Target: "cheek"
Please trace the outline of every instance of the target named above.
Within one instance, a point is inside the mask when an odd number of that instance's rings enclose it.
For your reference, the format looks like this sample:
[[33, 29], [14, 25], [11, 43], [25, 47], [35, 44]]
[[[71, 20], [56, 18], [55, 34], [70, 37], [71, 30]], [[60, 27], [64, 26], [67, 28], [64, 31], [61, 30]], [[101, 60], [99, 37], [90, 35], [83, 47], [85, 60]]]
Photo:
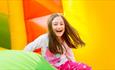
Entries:
[[52, 26], [53, 31], [57, 28], [53, 26]]
[[64, 32], [65, 30], [65, 26], [63, 26]]
[[56, 28], [57, 27], [52, 27], [53, 32], [55, 33], [56, 31], [55, 32]]

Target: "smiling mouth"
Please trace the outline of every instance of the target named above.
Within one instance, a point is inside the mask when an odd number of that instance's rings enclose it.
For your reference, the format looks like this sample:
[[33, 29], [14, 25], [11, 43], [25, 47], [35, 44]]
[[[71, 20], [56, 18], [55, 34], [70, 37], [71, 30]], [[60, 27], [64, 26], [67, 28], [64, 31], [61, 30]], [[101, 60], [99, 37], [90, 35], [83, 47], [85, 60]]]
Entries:
[[62, 32], [64, 30], [56, 30], [56, 32]]

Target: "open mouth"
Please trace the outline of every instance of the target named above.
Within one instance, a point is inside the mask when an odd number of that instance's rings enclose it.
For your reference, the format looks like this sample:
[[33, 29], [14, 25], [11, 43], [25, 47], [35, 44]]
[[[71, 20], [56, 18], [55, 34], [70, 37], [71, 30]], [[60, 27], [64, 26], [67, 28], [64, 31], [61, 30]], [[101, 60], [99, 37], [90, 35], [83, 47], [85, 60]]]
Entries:
[[56, 32], [62, 32], [64, 30], [56, 30]]

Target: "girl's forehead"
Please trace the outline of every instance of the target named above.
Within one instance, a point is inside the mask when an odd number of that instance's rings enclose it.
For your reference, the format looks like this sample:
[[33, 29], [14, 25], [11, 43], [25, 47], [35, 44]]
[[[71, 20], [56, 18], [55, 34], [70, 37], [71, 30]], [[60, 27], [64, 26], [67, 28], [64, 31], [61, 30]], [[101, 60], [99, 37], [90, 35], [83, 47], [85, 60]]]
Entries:
[[63, 21], [62, 17], [60, 16], [55, 17], [52, 21], [52, 22], [59, 21]]

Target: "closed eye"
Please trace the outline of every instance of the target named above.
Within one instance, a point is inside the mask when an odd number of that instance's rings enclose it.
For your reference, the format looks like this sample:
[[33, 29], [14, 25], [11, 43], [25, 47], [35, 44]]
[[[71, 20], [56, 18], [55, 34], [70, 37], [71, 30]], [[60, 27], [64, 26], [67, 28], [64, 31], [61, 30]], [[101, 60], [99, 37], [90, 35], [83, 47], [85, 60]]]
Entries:
[[63, 25], [63, 23], [59, 24], [62, 25]]
[[58, 24], [53, 24], [56, 26]]
[[54, 26], [58, 25], [58, 22], [53, 22], [53, 25], [56, 25]]

